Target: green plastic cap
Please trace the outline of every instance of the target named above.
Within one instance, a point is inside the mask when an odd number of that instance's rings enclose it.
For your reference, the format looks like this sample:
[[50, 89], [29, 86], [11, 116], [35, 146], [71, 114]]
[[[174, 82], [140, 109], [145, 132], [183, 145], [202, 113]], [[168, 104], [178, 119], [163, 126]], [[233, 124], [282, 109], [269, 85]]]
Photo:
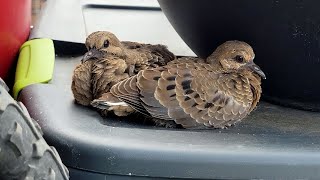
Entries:
[[13, 89], [13, 95], [15, 99], [17, 99], [19, 92], [25, 87], [32, 84], [39, 83], [45, 83], [49, 82], [52, 78], [54, 68], [55, 54], [54, 45], [52, 39], [34, 39], [28, 41], [23, 44], [20, 50], [16, 71], [15, 78], [15, 83]]

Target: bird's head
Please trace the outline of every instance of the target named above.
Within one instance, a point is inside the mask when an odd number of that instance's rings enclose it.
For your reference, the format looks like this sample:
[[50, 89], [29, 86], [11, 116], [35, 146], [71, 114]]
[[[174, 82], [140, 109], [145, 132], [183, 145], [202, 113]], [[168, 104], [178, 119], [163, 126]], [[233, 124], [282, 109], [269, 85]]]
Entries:
[[224, 69], [227, 71], [246, 70], [253, 72], [257, 74], [264, 79], [266, 78], [265, 74], [264, 73], [260, 68], [260, 67], [253, 62], [253, 60], [255, 56], [254, 52], [251, 46], [248, 44], [244, 42], [234, 40], [236, 41], [228, 41], [224, 43], [217, 47], [217, 49], [207, 58], [207, 62], [211, 64], [214, 64], [219, 63], [222, 67]]
[[118, 39], [113, 33], [105, 31], [98, 31], [90, 34], [86, 39], [86, 40], [85, 44], [88, 50], [88, 51], [84, 56], [82, 60], [83, 62], [88, 60], [95, 59], [99, 59], [104, 57], [108, 55], [123, 56], [124, 53], [123, 50], [121, 43]]

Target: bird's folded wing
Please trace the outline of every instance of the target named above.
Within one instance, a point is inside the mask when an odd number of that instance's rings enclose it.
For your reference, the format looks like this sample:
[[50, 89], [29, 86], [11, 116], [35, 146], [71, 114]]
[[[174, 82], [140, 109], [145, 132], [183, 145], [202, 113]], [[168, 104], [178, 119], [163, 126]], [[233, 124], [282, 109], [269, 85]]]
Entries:
[[[141, 71], [136, 77], [136, 85], [133, 81], [131, 85], [138, 89], [133, 92], [127, 90], [117, 94], [116, 96], [128, 102], [132, 100], [136, 101], [134, 104], [136, 109], [144, 109], [154, 117], [167, 120], [173, 120], [178, 124], [188, 127], [206, 126], [213, 127], [223, 127], [241, 119], [247, 114], [251, 104], [252, 98], [252, 94], [248, 80], [236, 74], [226, 74], [209, 71], [211, 65], [202, 63], [196, 63], [192, 60], [184, 62], [170, 64], [165, 67]], [[124, 88], [124, 84], [116, 84], [117, 88], [128, 89]]]
[[205, 63], [205, 60], [201, 58], [193, 57], [181, 57], [183, 58], [179, 58], [174, 60], [170, 62], [168, 62], [168, 65], [174, 64], [185, 63]]
[[138, 49], [143, 47], [147, 45], [151, 45], [149, 44], [140, 43], [136, 42], [126, 41], [121, 41], [121, 43], [125, 48], [130, 49]]
[[167, 46], [159, 44], [154, 45], [150, 44], [145, 44], [134, 42], [126, 41], [122, 41], [123, 46], [127, 49], [128, 49], [127, 53], [132, 55], [130, 56], [135, 56], [136, 65], [139, 67], [140, 66], [144, 66], [146, 65], [152, 67], [164, 66], [165, 65], [176, 58], [174, 54], [168, 50]]
[[133, 77], [126, 79], [120, 82], [113, 86], [110, 90], [111, 93], [122, 101], [126, 103], [132, 107], [136, 110], [143, 114], [150, 116], [149, 112], [144, 108], [141, 101], [139, 97], [139, 92], [136, 85], [137, 80], [137, 76], [133, 76]]
[[95, 98], [99, 98], [103, 93], [108, 92], [111, 86], [123, 79], [125, 69], [127, 68], [126, 62], [122, 59], [114, 56], [109, 56], [104, 59], [96, 62], [93, 64], [92, 73], [92, 90], [95, 97]]
[[86, 62], [81, 64], [76, 67], [73, 74], [71, 87], [75, 100], [79, 103], [83, 105], [89, 105], [93, 98], [91, 88], [91, 74], [92, 62], [90, 61], [86, 61]]
[[146, 44], [142, 43], [127, 41], [123, 41], [121, 42], [124, 47], [128, 49], [133, 49], [142, 52], [149, 52], [156, 55], [161, 57], [164, 59], [171, 60], [175, 59], [175, 55], [173, 53], [168, 50], [167, 46], [159, 44], [154, 45], [150, 44]]

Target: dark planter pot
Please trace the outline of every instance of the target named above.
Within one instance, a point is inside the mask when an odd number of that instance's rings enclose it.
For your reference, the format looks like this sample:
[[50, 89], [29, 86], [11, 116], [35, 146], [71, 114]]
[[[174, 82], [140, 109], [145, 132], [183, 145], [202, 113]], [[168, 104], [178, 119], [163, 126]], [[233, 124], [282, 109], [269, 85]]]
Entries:
[[206, 57], [220, 44], [227, 40], [231, 40], [236, 39], [248, 42], [254, 48], [256, 55], [255, 61], [263, 70], [267, 74], [267, 79], [263, 81], [263, 97], [268, 100], [282, 104], [310, 110], [320, 110], [320, 13], [319, 9], [320, 5], [320, 1], [314, 0], [302, 1], [304, 0], [263, 0], [261, 1], [251, 0], [163, 0], [158, 0], [163, 11], [175, 29], [183, 39], [196, 54], [201, 57]]

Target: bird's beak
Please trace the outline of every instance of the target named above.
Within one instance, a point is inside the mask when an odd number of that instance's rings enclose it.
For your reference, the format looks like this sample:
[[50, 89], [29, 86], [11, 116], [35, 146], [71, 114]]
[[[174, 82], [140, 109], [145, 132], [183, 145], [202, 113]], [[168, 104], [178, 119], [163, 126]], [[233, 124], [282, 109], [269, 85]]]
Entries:
[[258, 65], [257, 65], [252, 61], [248, 63], [247, 66], [248, 67], [254, 72], [258, 74], [261, 78], [266, 79], [266, 75], [265, 74]]
[[102, 57], [103, 57], [103, 53], [102, 52], [97, 50], [98, 49], [92, 48], [94, 49], [90, 49], [87, 53], [86, 52], [81, 61], [82, 62], [84, 62], [91, 59], [98, 59]]

